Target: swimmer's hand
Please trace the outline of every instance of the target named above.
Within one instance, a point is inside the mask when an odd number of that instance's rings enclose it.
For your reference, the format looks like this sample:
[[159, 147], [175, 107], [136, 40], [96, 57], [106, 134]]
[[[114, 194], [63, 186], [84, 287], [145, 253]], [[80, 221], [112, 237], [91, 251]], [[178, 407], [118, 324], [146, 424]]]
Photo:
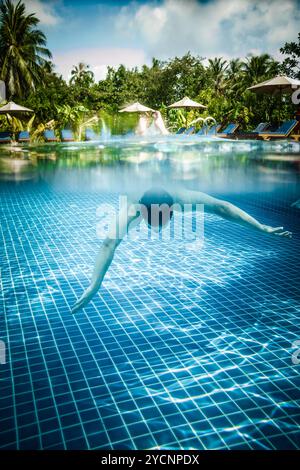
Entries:
[[90, 287], [88, 287], [84, 292], [82, 296], [77, 301], [73, 307], [72, 306], [71, 313], [73, 314], [77, 313], [80, 310], [85, 306], [87, 305], [87, 304], [91, 299], [94, 295], [96, 291]]
[[285, 231], [283, 227], [273, 227], [265, 225], [262, 225], [262, 231], [265, 233], [282, 237], [291, 238], [292, 238], [292, 232], [288, 231]]

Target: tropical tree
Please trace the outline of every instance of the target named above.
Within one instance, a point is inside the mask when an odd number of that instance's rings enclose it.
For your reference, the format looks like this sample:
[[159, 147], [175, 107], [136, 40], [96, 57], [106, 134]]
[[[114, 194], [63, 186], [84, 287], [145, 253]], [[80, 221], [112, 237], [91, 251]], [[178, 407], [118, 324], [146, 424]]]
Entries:
[[116, 70], [112, 67], [108, 67], [106, 79], [99, 82], [97, 88], [101, 96], [102, 105], [113, 112], [115, 112], [122, 106], [132, 101], [143, 100], [145, 96], [140, 72], [135, 68], [131, 70], [127, 69], [124, 65], [120, 65]]
[[46, 64], [44, 71], [43, 83], [37, 85], [35, 91], [30, 93], [25, 99], [20, 99], [19, 103], [34, 110], [36, 115], [36, 122], [40, 122], [45, 123], [52, 119], [57, 120], [58, 118], [58, 114], [56, 106], [60, 106], [62, 104], [67, 104], [72, 107], [79, 103], [73, 93], [76, 90], [70, 90], [70, 88], [62, 77], [57, 75], [52, 70], [52, 64]]
[[300, 79], [300, 32], [298, 35], [298, 43], [294, 42], [286, 43], [280, 50], [281, 54], [289, 55], [284, 60], [282, 65], [284, 72], [291, 76], [295, 78]]
[[238, 58], [229, 61], [228, 65], [226, 69], [226, 90], [228, 95], [233, 97], [240, 96], [244, 89], [243, 78], [243, 61]]
[[212, 87], [217, 94], [222, 94], [226, 86], [226, 70], [228, 66], [228, 62], [221, 57], [208, 60], [208, 66], [207, 73], [208, 71], [208, 76], [212, 85]]
[[[279, 73], [280, 70], [279, 63], [272, 58], [269, 54], [262, 54], [258, 56], [249, 55], [246, 59], [243, 66], [243, 84], [245, 90], [249, 87], [258, 83], [272, 78]], [[278, 98], [268, 95], [262, 95], [258, 96], [255, 94], [245, 91], [243, 96], [244, 102], [248, 109], [254, 123], [257, 123], [263, 121], [270, 121], [272, 116], [274, 116], [274, 112], [278, 109], [280, 104]]]
[[[181, 57], [175, 57], [174, 59], [167, 62], [164, 68], [164, 78], [165, 84], [164, 88], [171, 87], [169, 88], [170, 96], [167, 95], [162, 98], [162, 102], [168, 104], [173, 101], [178, 100], [187, 95], [192, 97], [196, 96], [205, 84], [205, 78], [206, 74], [205, 69], [202, 63], [203, 59], [197, 56], [195, 57], [188, 53]], [[168, 102], [165, 102], [167, 98]]]
[[229, 80], [237, 80], [242, 71], [243, 67], [243, 63], [240, 58], [236, 58], [230, 60], [226, 69], [226, 74]]
[[9, 0], [3, 0], [0, 4], [0, 77], [6, 84], [9, 99], [14, 96], [20, 97], [27, 94], [36, 87], [37, 83], [43, 82], [44, 77], [43, 68], [51, 56], [51, 52], [46, 47], [46, 37], [40, 30], [36, 29], [39, 22], [38, 18], [33, 14], [26, 14], [25, 9], [25, 4], [20, 1], [16, 4]]
[[79, 133], [79, 138], [80, 136], [83, 124], [87, 121], [88, 117], [89, 110], [82, 105], [78, 105], [72, 106], [65, 104], [60, 106], [56, 106], [57, 114], [57, 119], [56, 124], [60, 127], [70, 126], [76, 133]]
[[249, 86], [253, 85], [269, 78], [271, 78], [279, 72], [279, 63], [272, 58], [269, 54], [262, 54], [258, 56], [249, 55], [246, 59], [243, 66], [244, 74], [244, 82]]
[[163, 102], [167, 100], [172, 89], [172, 85], [166, 78], [165, 67], [166, 69], [166, 62], [161, 61], [153, 57], [152, 64], [149, 68], [146, 64], [142, 67], [142, 71], [140, 75], [142, 86], [142, 90], [143, 90], [141, 99], [148, 105], [154, 108], [160, 107]]
[[70, 84], [82, 85], [83, 86], [90, 86], [94, 81], [94, 73], [89, 69], [89, 65], [86, 64], [82, 62], [78, 62], [80, 63], [72, 69], [71, 74]]

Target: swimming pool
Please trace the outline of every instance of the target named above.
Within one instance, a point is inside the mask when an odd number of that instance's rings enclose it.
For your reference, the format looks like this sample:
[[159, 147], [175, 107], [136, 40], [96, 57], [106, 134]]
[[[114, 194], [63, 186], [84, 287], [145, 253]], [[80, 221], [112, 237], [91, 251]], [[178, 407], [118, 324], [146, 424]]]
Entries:
[[[285, 142], [236, 142], [207, 139], [163, 139], [158, 141], [114, 138], [111, 142], [25, 146], [19, 149], [0, 148], [1, 196], [1, 288], [0, 338], [5, 346], [6, 360], [0, 364], [0, 385], [0, 449], [296, 449], [300, 443], [299, 379], [300, 365], [292, 363], [293, 343], [300, 338], [299, 311], [300, 299], [299, 278], [300, 210], [289, 206], [300, 197], [300, 144]], [[179, 186], [206, 192], [234, 203], [264, 223], [275, 226], [282, 225], [294, 233], [291, 240], [265, 236], [209, 214], [205, 216], [205, 241], [202, 249], [196, 241], [123, 240], [100, 291], [84, 310], [72, 316], [69, 309], [88, 285], [95, 256], [101, 244], [96, 233], [99, 204], [106, 203], [117, 205], [119, 194], [140, 193], [156, 182], [167, 187]]]

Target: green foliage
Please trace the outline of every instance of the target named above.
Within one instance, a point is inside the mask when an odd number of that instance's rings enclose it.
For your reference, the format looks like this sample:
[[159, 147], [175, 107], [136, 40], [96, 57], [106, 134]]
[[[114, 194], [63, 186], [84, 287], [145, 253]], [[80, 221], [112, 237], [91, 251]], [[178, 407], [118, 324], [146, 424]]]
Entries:
[[280, 50], [281, 53], [289, 56], [285, 58], [282, 65], [283, 71], [292, 77], [300, 79], [300, 32], [298, 35], [298, 43], [294, 42], [286, 43]]
[[[100, 131], [104, 122], [115, 133], [125, 133], [134, 129], [137, 122], [137, 116], [132, 114], [119, 114], [118, 109], [137, 100], [152, 108], [160, 110], [170, 130], [174, 130], [200, 117], [212, 116], [223, 125], [230, 121], [238, 121], [243, 129], [250, 129], [260, 122], [290, 118], [295, 113], [290, 98], [280, 107], [279, 96], [255, 95], [246, 89], [252, 85], [271, 78], [283, 70], [290, 75], [300, 78], [300, 34], [297, 43], [287, 43], [280, 51], [289, 56], [280, 64], [267, 54], [255, 56], [249, 55], [244, 60], [237, 58], [227, 61], [223, 57], [212, 58], [205, 62], [203, 58], [193, 55], [189, 52], [183, 56], [163, 61], [153, 58], [151, 65], [145, 65], [141, 68], [128, 69], [123, 64], [116, 68], [108, 67], [107, 77], [97, 83], [88, 65], [81, 63], [73, 67], [69, 83], [56, 74], [53, 64], [48, 60], [52, 55], [46, 48], [46, 37], [37, 29], [38, 19], [33, 15], [26, 15], [23, 2], [16, 3], [11, 0], [0, 0], [0, 76], [6, 83], [9, 93], [17, 102], [34, 110], [35, 114], [34, 125], [37, 131], [31, 130], [38, 138], [45, 128], [50, 126], [54, 128], [71, 127], [80, 139], [83, 129], [88, 126]], [[187, 96], [207, 106], [204, 111], [193, 110], [188, 112], [168, 109], [168, 105], [184, 97]], [[0, 117], [1, 130], [13, 125], [17, 128], [24, 124], [13, 121], [9, 123], [4, 117]]]
[[36, 28], [39, 22], [36, 16], [32, 14], [26, 16], [25, 9], [25, 4], [20, 2], [15, 4], [10, 0], [3, 0], [0, 4], [0, 78], [6, 83], [8, 96], [9, 98], [26, 95], [29, 91], [35, 88], [36, 84], [42, 81], [44, 77], [43, 70], [47, 58], [51, 58], [51, 53], [46, 47], [46, 39], [44, 34]]
[[[79, 132], [84, 121], [96, 115], [98, 120], [91, 123], [99, 132], [102, 118], [114, 133], [123, 133], [133, 129], [137, 121], [137, 116], [117, 113], [121, 107], [137, 100], [155, 109], [159, 109], [167, 122], [168, 129], [173, 130], [189, 123], [199, 116], [199, 112], [194, 110], [187, 113], [182, 110], [168, 110], [167, 105], [187, 95], [208, 107], [200, 113], [203, 117], [211, 116], [224, 125], [230, 121], [237, 121], [245, 129], [250, 129], [261, 121], [279, 120], [279, 96], [256, 95], [246, 90], [249, 86], [272, 77], [277, 73], [279, 65], [267, 55], [247, 57], [245, 61], [237, 59], [227, 62], [222, 59], [211, 59], [206, 68], [202, 63], [201, 59], [187, 54], [186, 56], [163, 62], [154, 59], [151, 67], [145, 66], [141, 69], [128, 69], [122, 66], [115, 69], [110, 67], [106, 78], [96, 84], [91, 74], [79, 73], [79, 65], [73, 74], [74, 79], [68, 85], [61, 77], [57, 76], [49, 62], [44, 68], [44, 84], [37, 86], [36, 90], [25, 97], [20, 96], [18, 102], [35, 110], [36, 116], [36, 124], [44, 123], [53, 120], [59, 128], [68, 126]], [[293, 112], [292, 105], [283, 106], [281, 119], [290, 117]]]
[[51, 119], [58, 120], [58, 115], [57, 106], [63, 104], [71, 106], [76, 106], [76, 101], [70, 92], [70, 88], [63, 79], [55, 74], [52, 69], [44, 69], [44, 84], [37, 85], [35, 92], [30, 93], [27, 97], [18, 96], [18, 103], [22, 104], [34, 110], [36, 114], [38, 122], [45, 122]]
[[77, 86], [88, 88], [94, 83], [94, 76], [93, 72], [89, 70], [89, 65], [88, 65], [81, 62], [79, 64], [72, 69], [71, 74], [70, 84]]
[[24, 120], [22, 120], [14, 116], [7, 115], [6, 118], [8, 123], [9, 129], [16, 133], [17, 132], [24, 131], [26, 130], [30, 132], [33, 128], [34, 121], [35, 119], [35, 115], [32, 116], [28, 121]]
[[71, 106], [67, 104], [63, 104], [59, 106], [56, 104], [57, 118], [57, 124], [62, 127], [70, 127], [74, 126], [76, 129], [83, 118], [84, 114], [89, 111], [82, 105]]

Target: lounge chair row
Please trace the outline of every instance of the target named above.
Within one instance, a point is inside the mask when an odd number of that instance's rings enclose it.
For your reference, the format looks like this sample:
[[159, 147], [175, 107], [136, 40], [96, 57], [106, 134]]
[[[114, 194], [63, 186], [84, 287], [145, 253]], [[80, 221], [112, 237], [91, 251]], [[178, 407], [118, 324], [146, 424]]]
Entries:
[[[237, 132], [239, 125], [234, 123], [228, 124], [226, 128], [220, 132], [221, 126], [217, 124], [208, 129], [205, 125], [194, 135], [206, 135], [210, 136], [214, 135], [218, 137], [237, 139], [251, 139], [268, 140], [292, 137], [291, 138], [298, 141], [300, 140], [300, 134], [295, 132], [300, 128], [300, 122], [294, 119], [286, 121], [275, 130], [273, 131], [270, 130], [270, 124], [265, 122], [260, 123], [252, 132]], [[178, 130], [176, 134], [187, 135], [195, 134], [195, 127], [192, 126], [188, 129], [183, 127]]]
[[[62, 130], [60, 133], [61, 141], [66, 142], [75, 141], [74, 136], [72, 130]], [[14, 140], [14, 134], [11, 132], [0, 132], [0, 143], [12, 143]], [[18, 142], [23, 143], [30, 142], [30, 133], [27, 131], [22, 131], [16, 134], [16, 139]], [[55, 134], [53, 130], [47, 130], [43, 132], [43, 136], [46, 142], [54, 142], [59, 141]]]
[[220, 124], [216, 124], [212, 126], [209, 128], [208, 126], [204, 125], [199, 131], [195, 133], [195, 126], [192, 126], [188, 128], [183, 127], [179, 129], [176, 133], [178, 135], [192, 135], [192, 134], [200, 136], [211, 136], [216, 135], [221, 137], [222, 136], [227, 136], [227, 135], [235, 133], [238, 127], [238, 124], [230, 123], [221, 133], [219, 132], [222, 126]]
[[[60, 131], [60, 135], [62, 143], [63, 142], [71, 142], [75, 140], [73, 132], [70, 130], [65, 129]], [[94, 131], [93, 129], [87, 128], [85, 131], [85, 141], [89, 141], [100, 140], [101, 136]], [[44, 132], [44, 137], [47, 142], [54, 142], [58, 140], [55, 135], [54, 131], [52, 130], [48, 130]]]
[[[66, 129], [60, 131], [60, 138], [62, 142], [71, 142], [75, 140], [74, 136], [73, 131]], [[56, 142], [59, 140], [56, 136], [54, 130], [47, 130], [43, 132], [43, 136], [46, 142]], [[16, 140], [21, 143], [30, 142], [30, 133], [27, 131], [22, 131], [16, 134]], [[14, 136], [12, 132], [0, 132], [0, 143], [10, 143], [14, 140]], [[86, 129], [85, 138], [87, 141], [91, 140], [95, 140], [100, 137], [91, 129]]]
[[267, 123], [261, 123], [251, 132], [237, 132], [229, 134], [225, 137], [237, 139], [255, 139], [262, 140], [283, 139], [292, 138], [293, 140], [300, 141], [300, 135], [298, 132], [300, 128], [300, 123], [295, 119], [291, 119], [293, 120], [288, 120], [282, 123], [278, 128], [274, 130], [270, 130], [270, 125]]
[[217, 134], [217, 133], [221, 127], [221, 125], [217, 124], [215, 125], [214, 125], [209, 128], [207, 126], [203, 126], [199, 131], [195, 133], [195, 126], [192, 126], [188, 128], [184, 127], [182, 127], [175, 133], [178, 135], [189, 135], [193, 134], [198, 135], [207, 135], [211, 136]]
[[[221, 126], [220, 124], [216, 124], [210, 127], [204, 126], [197, 132], [195, 134], [195, 125], [188, 128], [182, 127], [175, 133], [178, 135], [189, 135], [193, 134], [198, 135], [214, 136], [233, 139], [254, 139], [267, 140], [285, 138], [290, 137], [298, 141], [300, 140], [300, 134], [296, 132], [300, 125], [299, 121], [295, 120], [290, 120], [285, 122], [274, 131], [267, 130], [270, 128], [269, 123], [261, 122], [252, 132], [237, 132], [239, 125], [234, 123], [229, 124], [220, 132]], [[73, 131], [66, 129], [60, 131], [61, 142], [71, 142], [75, 141]], [[14, 139], [13, 132], [0, 132], [0, 143], [11, 143]], [[54, 130], [45, 130], [43, 135], [46, 142], [57, 142], [58, 140], [55, 134]], [[21, 143], [30, 142], [30, 135], [28, 131], [22, 131], [17, 134], [17, 141]], [[92, 129], [86, 129], [85, 134], [85, 141], [91, 141], [101, 138]]]
[[[73, 142], [75, 139], [72, 130], [66, 129], [64, 129], [60, 131], [60, 138], [62, 142]], [[56, 142], [59, 140], [56, 136], [54, 130], [48, 130], [44, 131], [43, 135], [46, 142]]]

